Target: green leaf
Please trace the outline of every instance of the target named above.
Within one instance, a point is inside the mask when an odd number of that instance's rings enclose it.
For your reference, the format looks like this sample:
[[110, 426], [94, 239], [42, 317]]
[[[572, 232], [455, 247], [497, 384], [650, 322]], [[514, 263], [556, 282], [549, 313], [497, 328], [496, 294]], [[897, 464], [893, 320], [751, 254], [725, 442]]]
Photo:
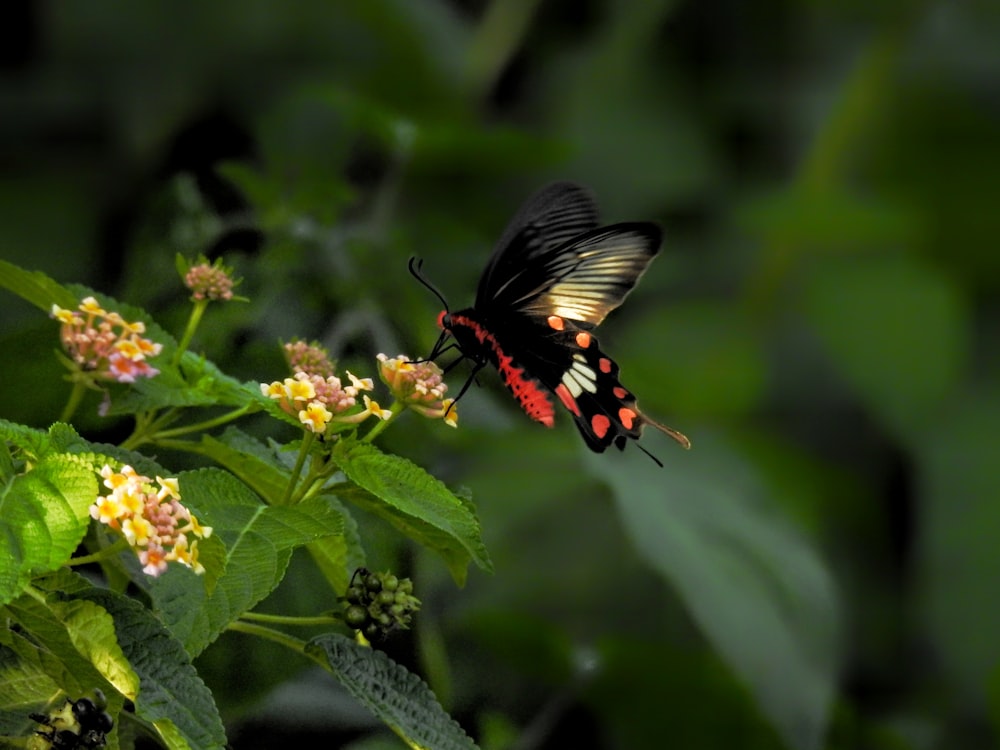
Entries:
[[357, 568], [365, 566], [365, 555], [356, 521], [336, 497], [325, 495], [321, 496], [339, 513], [344, 522], [343, 533], [325, 538], [307, 545], [307, 549], [318, 567], [330, 585], [332, 590], [340, 594], [346, 590], [350, 577]]
[[55, 570], [68, 560], [84, 536], [89, 520], [88, 509], [97, 496], [97, 477], [89, 466], [67, 455], [44, 456], [28, 473], [17, 476], [0, 490], [0, 603], [8, 602], [20, 594], [31, 576]]
[[49, 435], [44, 431], [5, 420], [0, 418], [0, 440], [8, 442], [13, 446], [26, 452], [31, 459], [38, 460], [47, 452], [50, 442]]
[[355, 698], [370, 710], [382, 721], [416, 747], [438, 750], [447, 750], [477, 747], [465, 732], [442, 708], [428, 686], [420, 678], [392, 660], [383, 652], [363, 646], [344, 636], [330, 633], [314, 638], [306, 647], [306, 652], [327, 665], [338, 680]]
[[195, 449], [201, 454], [209, 457], [234, 474], [249, 487], [271, 503], [277, 503], [283, 496], [290, 480], [290, 470], [279, 462], [272, 447], [234, 427], [230, 427], [219, 437], [204, 435]]
[[211, 693], [201, 680], [191, 663], [191, 658], [182, 645], [164, 626], [158, 618], [135, 601], [106, 590], [92, 589], [79, 596], [103, 607], [113, 618], [118, 644], [139, 678], [139, 690], [135, 698], [135, 710], [137, 715], [155, 726], [169, 747], [185, 747], [177, 741], [179, 736], [192, 748], [222, 747], [226, 744], [225, 732]]
[[63, 308], [73, 308], [79, 301], [71, 291], [42, 272], [36, 271], [28, 271], [4, 260], [0, 260], [0, 286], [4, 287], [20, 297], [40, 308], [48, 314], [53, 304], [57, 305]]
[[146, 583], [156, 609], [173, 634], [181, 640], [190, 654], [197, 655], [232, 622], [267, 596], [283, 578], [292, 552], [297, 547], [343, 533], [343, 519], [333, 506], [321, 497], [292, 506], [268, 506], [230, 474], [213, 468], [180, 474], [179, 481], [182, 500], [203, 524], [213, 527], [213, 538], [218, 537], [225, 545], [224, 569], [210, 592], [192, 571], [179, 566]]
[[[134, 691], [135, 681], [129, 677], [129, 667], [117, 646], [105, 612], [93, 604], [58, 601], [62, 593], [49, 587], [74, 574], [66, 572], [49, 579], [39, 579], [37, 588], [50, 593], [46, 601], [40, 601], [32, 596], [24, 595], [4, 607], [4, 618], [20, 627], [16, 630], [5, 628], [4, 643], [16, 653], [19, 660], [36, 667], [56, 685], [71, 695], [82, 695], [96, 688], [109, 691], [113, 685], [103, 678], [102, 671], [115, 679], [114, 686]], [[95, 621], [89, 623], [79, 619], [80, 614]], [[99, 644], [107, 645], [107, 650], [101, 655]]]
[[[198, 445], [198, 452], [211, 458], [226, 468], [270, 503], [276, 503], [283, 495], [290, 479], [290, 471], [279, 459], [276, 453], [281, 447], [276, 445], [270, 446], [231, 426], [218, 439], [205, 435]], [[334, 591], [341, 592], [345, 590], [352, 570], [363, 565], [365, 558], [356, 524], [340, 501], [332, 495], [323, 495], [324, 500], [339, 514], [344, 522], [343, 533], [330, 536], [306, 546]]]
[[832, 579], [813, 549], [773, 510], [773, 503], [754, 475], [716, 442], [702, 437], [692, 452], [669, 450], [663, 454], [662, 469], [634, 450], [620, 457], [586, 455], [593, 472], [608, 481], [628, 536], [650, 567], [676, 588], [697, 623], [725, 661], [747, 683], [761, 709], [791, 747], [803, 750], [821, 747], [835, 684], [839, 612]]
[[401, 457], [385, 454], [370, 444], [342, 440], [334, 447], [334, 458], [348, 479], [365, 492], [352, 491], [349, 487], [334, 487], [339, 496], [383, 518], [419, 543], [432, 549], [444, 559], [455, 581], [460, 585], [464, 584], [470, 558], [482, 569], [492, 573], [492, 564], [482, 539], [478, 520], [470, 503], [455, 495], [441, 482], [413, 463]]
[[139, 687], [137, 676], [126, 659], [115, 639], [114, 623], [109, 614], [95, 603], [83, 600], [61, 603], [52, 603], [52, 608], [66, 626], [67, 632], [74, 646], [101, 674], [120, 693], [134, 700]]
[[996, 595], [996, 572], [1000, 570], [1000, 546], [997, 542], [997, 531], [1000, 527], [1000, 472], [997, 468], [996, 430], [1000, 420], [1000, 389], [994, 387], [988, 390], [974, 390], [955, 397], [939, 413], [933, 429], [916, 451], [916, 475], [919, 519], [916, 547], [918, 592], [917, 603], [923, 631], [934, 645], [939, 672], [952, 689], [956, 701], [972, 710], [984, 704], [988, 681], [1000, 662], [1000, 602]]
[[829, 352], [833, 366], [851, 384], [870, 410], [901, 439], [916, 442], [933, 426], [927, 419], [935, 412], [933, 408], [962, 375], [969, 353], [969, 312], [959, 289], [941, 274], [910, 258], [872, 258], [862, 263], [849, 259], [832, 259], [815, 265], [803, 291], [806, 317]]
[[260, 393], [256, 386], [251, 386], [227, 375], [211, 362], [187, 350], [181, 358], [180, 370], [173, 368], [162, 352], [154, 363], [162, 372], [153, 378], [138, 378], [126, 391], [115, 395], [108, 410], [109, 415], [128, 414], [164, 408], [207, 406], [231, 406], [240, 407], [259, 401]]

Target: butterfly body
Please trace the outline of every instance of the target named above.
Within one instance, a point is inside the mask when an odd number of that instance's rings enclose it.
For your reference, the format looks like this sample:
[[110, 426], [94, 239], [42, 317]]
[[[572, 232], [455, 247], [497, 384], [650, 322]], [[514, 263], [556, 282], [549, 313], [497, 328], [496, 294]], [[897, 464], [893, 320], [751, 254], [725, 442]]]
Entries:
[[625, 299], [660, 248], [661, 232], [656, 225], [640, 221], [599, 227], [596, 205], [588, 192], [573, 183], [559, 182], [548, 186], [527, 201], [505, 230], [480, 280], [474, 306], [457, 312], [442, 311], [437, 320], [443, 331], [430, 358], [440, 356], [450, 335], [463, 358], [473, 361], [474, 372], [459, 394], [460, 398], [478, 370], [491, 363], [528, 416], [550, 428], [554, 423], [556, 400], [569, 411], [589, 448], [602, 453], [611, 443], [622, 450], [628, 440], [638, 440], [643, 424], [651, 424], [688, 447], [690, 442], [683, 435], [644, 416], [637, 408], [635, 396], [620, 383], [618, 365], [601, 350], [592, 331]]
[[488, 362], [496, 368], [502, 380], [528, 416], [549, 428], [554, 426], [554, 409], [549, 390], [539, 378], [531, 374], [532, 370], [515, 358], [491, 330], [488, 322], [480, 320], [475, 307], [454, 313], [442, 312], [439, 316], [439, 326], [453, 336], [460, 350], [479, 367]]

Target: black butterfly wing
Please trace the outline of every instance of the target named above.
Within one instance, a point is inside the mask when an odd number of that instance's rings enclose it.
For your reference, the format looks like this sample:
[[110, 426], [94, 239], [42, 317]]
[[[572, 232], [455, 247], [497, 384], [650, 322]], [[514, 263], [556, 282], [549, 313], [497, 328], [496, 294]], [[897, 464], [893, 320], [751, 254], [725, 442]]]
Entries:
[[628, 440], [639, 440], [643, 425], [649, 424], [664, 432], [686, 447], [690, 447], [690, 442], [682, 433], [648, 418], [639, 410], [634, 394], [621, 384], [618, 364], [600, 349], [597, 339], [589, 331], [568, 322], [561, 331], [549, 330], [544, 337], [536, 339], [533, 346], [517, 353], [518, 360], [548, 391], [552, 392], [569, 412], [589, 448], [596, 452], [602, 452], [612, 444], [622, 450]]
[[544, 256], [539, 256], [525, 262], [524, 272], [498, 291], [490, 303], [496, 309], [503, 309], [544, 321], [554, 316], [572, 321], [578, 326], [589, 330], [600, 324], [607, 314], [619, 306], [638, 281], [659, 249], [662, 233], [654, 223], [625, 223], [592, 230]]
[[552, 316], [572, 320], [579, 326], [594, 328], [625, 299], [659, 249], [662, 234], [656, 225], [649, 223], [624, 223], [601, 228], [597, 226], [595, 203], [586, 191], [570, 183], [557, 183], [544, 189], [526, 203], [508, 226], [480, 281], [475, 308], [490, 318], [508, 319], [512, 316], [525, 316], [543, 322]]
[[528, 261], [549, 255], [575, 238], [598, 226], [598, 212], [593, 196], [584, 188], [571, 182], [556, 182], [543, 188], [525, 202], [505, 228], [481, 277], [477, 291], [476, 308], [496, 296], [497, 291], [518, 275]]

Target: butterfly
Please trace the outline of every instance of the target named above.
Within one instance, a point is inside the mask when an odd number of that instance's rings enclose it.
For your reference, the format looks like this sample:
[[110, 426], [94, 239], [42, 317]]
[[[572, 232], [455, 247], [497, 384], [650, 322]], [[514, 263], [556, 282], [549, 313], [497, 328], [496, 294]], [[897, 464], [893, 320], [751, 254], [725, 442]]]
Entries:
[[[451, 313], [443, 296], [421, 275], [422, 262], [410, 259], [410, 272], [445, 304], [436, 321], [442, 331], [428, 359], [433, 361], [454, 347], [462, 355], [446, 368], [446, 372], [465, 359], [472, 360], [473, 370], [455, 400], [461, 398], [482, 368], [491, 363], [528, 416], [549, 428], [554, 424], [556, 400], [569, 411], [586, 444], [597, 453], [613, 444], [622, 451], [629, 440], [638, 440], [643, 426], [649, 424], [689, 448], [687, 436], [648, 417], [638, 410], [635, 396], [619, 382], [619, 366], [601, 350], [592, 331], [626, 298], [659, 250], [662, 231], [652, 222], [631, 222], [599, 227], [597, 205], [587, 189], [569, 182], [556, 182], [540, 190], [519, 209], [504, 231], [480, 279], [474, 306]], [[639, 448], [662, 466], [661, 462], [637, 444]]]

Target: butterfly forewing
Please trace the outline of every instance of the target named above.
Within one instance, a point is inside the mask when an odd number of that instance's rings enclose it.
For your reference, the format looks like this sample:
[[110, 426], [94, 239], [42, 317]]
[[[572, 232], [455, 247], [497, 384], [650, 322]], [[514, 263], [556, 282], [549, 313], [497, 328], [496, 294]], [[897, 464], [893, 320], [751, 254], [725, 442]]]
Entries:
[[609, 312], [619, 306], [637, 282], [658, 250], [661, 236], [658, 227], [650, 223], [618, 224], [589, 232], [560, 249], [530, 264], [522, 278], [534, 280], [530, 289], [520, 285], [511, 284], [496, 297], [491, 304], [544, 320], [553, 315], [572, 320], [590, 329], [600, 324]]
[[506, 227], [480, 280], [477, 293], [476, 307], [497, 296], [502, 290], [523, 277], [525, 266], [534, 259], [547, 257], [577, 237], [597, 227], [597, 206], [589, 192], [574, 183], [556, 182], [542, 189], [526, 202]]

